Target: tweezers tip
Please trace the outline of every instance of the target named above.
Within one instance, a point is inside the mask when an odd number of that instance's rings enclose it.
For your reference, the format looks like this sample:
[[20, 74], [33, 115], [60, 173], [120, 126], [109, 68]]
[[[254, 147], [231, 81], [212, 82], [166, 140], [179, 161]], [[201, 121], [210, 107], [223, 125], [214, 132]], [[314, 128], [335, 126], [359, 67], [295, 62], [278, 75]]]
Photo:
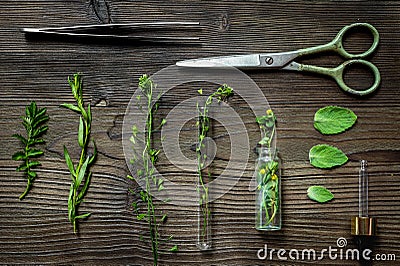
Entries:
[[40, 30], [33, 28], [24, 28], [20, 29], [20, 32], [25, 33], [30, 33], [37, 32]]

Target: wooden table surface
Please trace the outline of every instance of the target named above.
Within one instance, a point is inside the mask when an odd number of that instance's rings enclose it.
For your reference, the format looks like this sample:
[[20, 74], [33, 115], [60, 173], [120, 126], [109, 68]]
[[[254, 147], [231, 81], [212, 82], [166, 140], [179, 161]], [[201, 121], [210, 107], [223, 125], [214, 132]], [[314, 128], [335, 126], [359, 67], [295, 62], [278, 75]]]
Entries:
[[[280, 260], [275, 253], [272, 259], [260, 260], [256, 252], [267, 244], [268, 249], [311, 249], [338, 248], [336, 241], [342, 237], [348, 241], [346, 248], [356, 248], [350, 234], [350, 217], [358, 214], [358, 159], [368, 160], [370, 176], [370, 214], [378, 218], [378, 236], [373, 249], [375, 254], [395, 254], [400, 261], [400, 162], [400, 68], [400, 36], [399, 32], [400, 2], [394, 1], [137, 1], [94, 0], [84, 1], [35, 0], [31, 1], [3, 0], [0, 10], [0, 74], [1, 80], [0, 101], [0, 182], [0, 264], [123, 265], [152, 265], [152, 257], [146, 224], [136, 220], [131, 204], [138, 196], [131, 195], [127, 190], [136, 186], [125, 177], [129, 174], [120, 137], [125, 109], [137, 87], [137, 80], [144, 73], [151, 75], [179, 60], [199, 57], [270, 51], [276, 52], [293, 50], [324, 43], [332, 39], [340, 28], [355, 21], [372, 23], [380, 33], [380, 45], [370, 60], [380, 69], [382, 80], [379, 90], [370, 97], [362, 98], [353, 97], [340, 91], [334, 81], [320, 76], [287, 72], [245, 71], [261, 89], [278, 119], [278, 145], [282, 160], [283, 224], [282, 231], [261, 233], [254, 229], [254, 192], [247, 189], [254, 170], [255, 154], [251, 153], [245, 173], [231, 190], [213, 203], [213, 250], [204, 254], [196, 249], [196, 212], [193, 208], [157, 203], [159, 208], [168, 213], [169, 219], [160, 231], [163, 236], [174, 235], [173, 240], [161, 246], [160, 265], [359, 265], [357, 261], [326, 257], [322, 260]], [[95, 42], [43, 39], [27, 39], [19, 30], [24, 27], [64, 26], [82, 24], [149, 22], [156, 21], [199, 21], [202, 26], [200, 45], [162, 45]], [[78, 116], [58, 107], [63, 102], [74, 102], [66, 78], [77, 72], [83, 73], [85, 102], [93, 105], [93, 136], [96, 140], [99, 152], [90, 188], [79, 210], [91, 212], [92, 216], [80, 224], [80, 235], [74, 236], [67, 215], [67, 202], [70, 180], [63, 155], [63, 144], [74, 154], [78, 152], [76, 140]], [[40, 107], [47, 107], [50, 118], [42, 164], [38, 169], [38, 177], [29, 195], [22, 201], [17, 200], [27, 182], [15, 169], [18, 164], [10, 158], [22, 146], [10, 135], [24, 132], [19, 118], [24, 112], [24, 107], [34, 99]], [[313, 116], [316, 110], [327, 105], [337, 105], [350, 108], [358, 115], [358, 121], [351, 130], [337, 136], [323, 136], [313, 128]], [[309, 165], [308, 154], [309, 148], [318, 143], [328, 143], [341, 148], [351, 158], [346, 165], [330, 170], [320, 170]], [[240, 96], [234, 96], [229, 104], [236, 110], [243, 110], [243, 120], [248, 127], [252, 146], [260, 136], [253, 117]], [[160, 108], [164, 114], [181, 100], [197, 96], [194, 83], [193, 88], [172, 89], [163, 99]], [[312, 185], [324, 185], [334, 193], [336, 199], [326, 204], [319, 204], [307, 198], [307, 188]], [[157, 167], [160, 172], [194, 181], [194, 175], [180, 171], [163, 158]], [[230, 140], [221, 130], [217, 144], [221, 147], [214, 164], [222, 167], [229, 158], [229, 150], [223, 149]], [[327, 66], [339, 63], [341, 59], [337, 55], [327, 54], [322, 59], [310, 58], [304, 60]], [[181, 137], [183, 150], [190, 155], [190, 133], [184, 131]], [[356, 74], [356, 84], [366, 84], [370, 77]], [[399, 261], [375, 261], [372, 265], [398, 265]], [[179, 252], [171, 254], [168, 250], [171, 245], [179, 245]]]

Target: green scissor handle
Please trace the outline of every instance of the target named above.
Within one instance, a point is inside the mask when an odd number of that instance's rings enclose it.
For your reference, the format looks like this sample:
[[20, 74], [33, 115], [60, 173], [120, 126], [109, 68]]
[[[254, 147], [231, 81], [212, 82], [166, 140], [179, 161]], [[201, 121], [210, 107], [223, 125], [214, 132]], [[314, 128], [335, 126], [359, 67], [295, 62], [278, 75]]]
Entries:
[[[336, 52], [345, 58], [348, 59], [362, 58], [368, 56], [374, 52], [379, 43], [379, 34], [375, 27], [370, 24], [366, 23], [356, 23], [345, 26], [341, 29], [333, 40], [326, 44], [299, 50], [299, 56], [318, 53], [323, 52], [331, 51]], [[343, 45], [343, 39], [345, 35], [349, 30], [354, 28], [364, 28], [368, 29], [371, 33], [374, 39], [371, 45], [367, 51], [358, 54], [354, 54], [347, 52]]]
[[[343, 27], [332, 41], [326, 44], [309, 48], [302, 49], [297, 52], [299, 56], [329, 51], [332, 51], [336, 52], [346, 59], [351, 59], [334, 68], [327, 68], [308, 65], [298, 64], [298, 70], [312, 72], [330, 76], [335, 79], [340, 88], [351, 94], [362, 96], [369, 94], [376, 90], [380, 83], [381, 79], [378, 68], [370, 62], [360, 59], [370, 55], [377, 48], [379, 41], [379, 34], [375, 27], [367, 23], [355, 23], [350, 25]], [[359, 90], [353, 89], [346, 85], [343, 78], [344, 72], [346, 68], [354, 64], [364, 65], [372, 71], [375, 80], [373, 85], [365, 90]], [[343, 45], [343, 40], [346, 33], [351, 29], [357, 27], [362, 27], [368, 29], [371, 33], [373, 38], [373, 42], [367, 51], [357, 54], [353, 54], [346, 51]]]
[[[341, 89], [351, 94], [359, 96], [364, 96], [369, 94], [373, 92], [377, 89], [379, 85], [381, 80], [380, 73], [377, 67], [373, 64], [371, 62], [360, 59], [355, 59], [346, 61], [338, 66], [334, 68], [328, 68], [309, 65], [299, 64], [298, 69], [300, 71], [305, 71], [310, 72], [327, 75], [333, 78]], [[350, 87], [345, 83], [343, 78], [344, 74], [346, 68], [354, 64], [359, 64], [365, 66], [371, 70], [374, 76], [374, 84], [370, 87], [364, 90], [357, 90]]]
[[[375, 27], [367, 23], [355, 23], [346, 26], [341, 29], [333, 40], [326, 44], [318, 46], [303, 49], [299, 50], [299, 56], [317, 53], [329, 51], [333, 51], [338, 53], [343, 57], [347, 59], [363, 58], [370, 55], [377, 47], [379, 43], [379, 34]], [[369, 49], [363, 53], [353, 54], [346, 51], [343, 45], [343, 40], [345, 35], [349, 30], [354, 28], [364, 28], [368, 29], [371, 33], [373, 38], [373, 41]]]
[[[349, 25], [342, 28], [337, 35], [332, 41], [331, 43], [335, 46], [334, 50], [339, 53], [339, 54], [345, 58], [349, 59], [358, 58], [363, 58], [368, 56], [373, 52], [374, 52], [378, 45], [379, 41], [379, 34], [375, 27], [367, 23], [356, 23]], [[353, 54], [348, 52], [344, 49], [343, 42], [344, 35], [351, 29], [357, 27], [363, 27], [368, 29], [371, 33], [373, 37], [373, 41], [369, 49], [366, 51], [362, 53], [357, 54]]]

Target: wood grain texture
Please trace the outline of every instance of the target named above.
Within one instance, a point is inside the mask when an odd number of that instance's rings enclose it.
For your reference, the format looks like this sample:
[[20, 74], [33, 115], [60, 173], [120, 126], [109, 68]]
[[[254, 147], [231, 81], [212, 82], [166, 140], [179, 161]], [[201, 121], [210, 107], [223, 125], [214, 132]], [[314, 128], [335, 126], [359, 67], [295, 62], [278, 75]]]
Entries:
[[[144, 73], [153, 74], [179, 60], [199, 57], [269, 51], [286, 51], [324, 43], [332, 39], [342, 26], [355, 22], [369, 22], [377, 28], [381, 37], [380, 46], [371, 59], [381, 72], [382, 83], [378, 92], [367, 98], [355, 98], [341, 92], [332, 80], [302, 73], [246, 71], [262, 90], [278, 119], [278, 144], [283, 163], [283, 231], [260, 233], [254, 229], [254, 192], [248, 189], [254, 169], [255, 154], [249, 154], [249, 164], [235, 186], [213, 204], [213, 252], [201, 253], [196, 249], [197, 227], [196, 208], [157, 203], [169, 216], [168, 222], [162, 226], [161, 233], [164, 237], [174, 235], [173, 239], [161, 248], [160, 265], [360, 265], [357, 261], [342, 260], [300, 261], [274, 259], [261, 261], [257, 257], [257, 251], [265, 246], [276, 249], [317, 249], [335, 247], [339, 236], [347, 239], [349, 248], [356, 247], [350, 236], [350, 217], [357, 214], [358, 202], [357, 187], [358, 159], [369, 160], [370, 182], [370, 214], [379, 218], [378, 236], [373, 253], [400, 256], [400, 192], [400, 101], [399, 86], [400, 36], [398, 32], [400, 5], [398, 1], [254, 1], [122, 1], [110, 0], [82, 1], [36, 0], [30, 1], [2, 1], [0, 12], [0, 76], [2, 88], [0, 92], [0, 134], [2, 142], [0, 153], [0, 264], [9, 265], [79, 265], [152, 265], [146, 224], [136, 220], [130, 204], [139, 198], [127, 190], [136, 186], [125, 178], [128, 173], [121, 141], [123, 120], [126, 108], [135, 90], [138, 77]], [[200, 21], [203, 30], [197, 33], [201, 39], [201, 45], [137, 45], [96, 42], [91, 43], [42, 39], [27, 39], [19, 30], [24, 27], [62, 26], [79, 24], [166, 21]], [[92, 170], [94, 174], [90, 189], [79, 210], [93, 213], [89, 220], [80, 223], [80, 235], [75, 237], [67, 217], [67, 201], [70, 179], [62, 154], [62, 145], [67, 145], [72, 154], [77, 154], [76, 134], [78, 117], [58, 107], [61, 103], [73, 101], [66, 77], [78, 71], [84, 73], [85, 99], [93, 105], [93, 136], [97, 141], [99, 157]], [[42, 107], [47, 106], [50, 118], [42, 167], [38, 168], [38, 177], [27, 198], [19, 202], [18, 197], [25, 187], [25, 180], [15, 170], [17, 163], [10, 158], [20, 145], [11, 135], [22, 131], [19, 118], [30, 100], [34, 100]], [[325, 105], [338, 105], [350, 108], [358, 115], [358, 121], [351, 130], [336, 136], [322, 136], [312, 126], [314, 112]], [[332, 170], [314, 169], [308, 162], [308, 149], [319, 142], [337, 145], [350, 156], [350, 163]], [[246, 126], [253, 148], [259, 137], [253, 114], [243, 99], [236, 95], [230, 101], [230, 106], [239, 113]], [[163, 97], [159, 116], [165, 115], [180, 101], [197, 95], [195, 87], [205, 84], [191, 84], [171, 91]], [[216, 174], [223, 170], [229, 160], [229, 137], [221, 126], [216, 123], [214, 135], [219, 149], [213, 167]], [[157, 169], [165, 176], [188, 183], [193, 182], [196, 174], [180, 170], [162, 156]], [[307, 199], [306, 192], [310, 185], [325, 185], [335, 194], [335, 200], [327, 204], [317, 204]], [[191, 157], [195, 124], [189, 122], [180, 133], [181, 150]], [[327, 66], [338, 63], [342, 59], [328, 53], [324, 58], [308, 58], [304, 60]], [[398, 265], [398, 262], [374, 261], [373, 265]], [[167, 250], [176, 243], [180, 252], [172, 254]], [[355, 82], [365, 84], [369, 79], [357, 75]]]

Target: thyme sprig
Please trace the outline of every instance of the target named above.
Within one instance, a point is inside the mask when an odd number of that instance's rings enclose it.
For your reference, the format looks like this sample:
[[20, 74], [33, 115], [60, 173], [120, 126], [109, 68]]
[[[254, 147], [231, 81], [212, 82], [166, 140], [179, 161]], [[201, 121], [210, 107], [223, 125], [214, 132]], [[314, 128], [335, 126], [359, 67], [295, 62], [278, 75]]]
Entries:
[[60, 106], [71, 110], [79, 114], [80, 114], [78, 132], [78, 143], [81, 149], [79, 161], [76, 167], [74, 165], [66, 147], [64, 145], [64, 155], [70, 174], [72, 181], [70, 188], [70, 191], [68, 199], [68, 217], [73, 226], [73, 230], [75, 234], [78, 232], [77, 221], [88, 217], [92, 214], [88, 213], [78, 215], [78, 208], [88, 190], [92, 174], [89, 169], [95, 160], [97, 153], [95, 142], [93, 140], [94, 148], [92, 155], [88, 153], [88, 146], [90, 139], [92, 116], [90, 104], [88, 104], [86, 110], [84, 106], [83, 95], [83, 85], [81, 75], [80, 73], [74, 74], [73, 79], [68, 76], [68, 82], [70, 86], [77, 105], [65, 103]]
[[38, 174], [32, 170], [36, 167], [42, 165], [37, 161], [32, 159], [43, 155], [44, 152], [42, 150], [34, 148], [35, 145], [44, 143], [44, 141], [41, 137], [48, 129], [48, 125], [43, 125], [50, 119], [46, 114], [46, 108], [37, 108], [36, 102], [32, 101], [30, 105], [26, 106], [25, 112], [25, 116], [22, 116], [22, 123], [26, 131], [26, 137], [19, 134], [13, 134], [12, 137], [17, 138], [24, 146], [24, 150], [16, 152], [12, 157], [12, 159], [18, 161], [22, 161], [21, 165], [15, 169], [18, 171], [22, 171], [27, 179], [27, 185], [25, 191], [20, 195], [19, 199], [22, 200], [27, 194], [30, 190], [34, 181]]
[[[211, 213], [209, 203], [209, 191], [204, 179], [204, 175], [203, 170], [205, 162], [207, 158], [207, 154], [202, 151], [205, 147], [204, 141], [210, 128], [209, 107], [212, 103], [215, 98], [219, 104], [222, 101], [224, 101], [228, 98], [233, 95], [233, 89], [225, 84], [218, 88], [215, 92], [208, 96], [203, 106], [200, 106], [197, 102], [197, 109], [199, 116], [199, 120], [197, 124], [199, 126], [198, 137], [198, 141], [196, 149], [197, 161], [197, 168], [199, 187], [197, 188], [200, 195], [199, 204], [202, 214], [202, 226], [200, 229], [199, 236], [201, 241], [204, 242], [206, 241], [207, 233], [207, 228], [209, 224]], [[203, 90], [199, 88], [198, 92], [201, 96], [203, 94]], [[207, 173], [209, 177], [211, 173]]]
[[[168, 219], [166, 214], [159, 215], [156, 211], [153, 194], [156, 191], [160, 191], [164, 189], [163, 183], [163, 179], [158, 177], [155, 173], [155, 167], [154, 165], [157, 161], [160, 150], [153, 148], [153, 135], [158, 129], [159, 131], [166, 122], [164, 118], [158, 126], [154, 126], [154, 116], [158, 109], [161, 94], [155, 95], [156, 84], [147, 75], [143, 75], [139, 79], [138, 85], [141, 95], [137, 97], [139, 108], [147, 113], [145, 128], [145, 132], [140, 132], [135, 124], [132, 128], [132, 134], [130, 141], [132, 142], [134, 151], [136, 152], [135, 146], [139, 143], [143, 143], [144, 147], [139, 158], [132, 159], [131, 163], [136, 165], [138, 169], [135, 177], [128, 175], [128, 178], [142, 184], [143, 180], [146, 188], [140, 191], [140, 197], [146, 206], [146, 212], [141, 212], [137, 202], [133, 202], [134, 211], [138, 220], [144, 220], [148, 223], [153, 259], [153, 265], [158, 265], [160, 241], [161, 237], [159, 231], [159, 227]], [[170, 249], [171, 252], [176, 252], [179, 248], [175, 246]], [[169, 236], [166, 240], [170, 240], [173, 236]], [[144, 105], [140, 105], [143, 99]], [[144, 139], [139, 138], [144, 135]], [[136, 194], [133, 190], [131, 193]]]

